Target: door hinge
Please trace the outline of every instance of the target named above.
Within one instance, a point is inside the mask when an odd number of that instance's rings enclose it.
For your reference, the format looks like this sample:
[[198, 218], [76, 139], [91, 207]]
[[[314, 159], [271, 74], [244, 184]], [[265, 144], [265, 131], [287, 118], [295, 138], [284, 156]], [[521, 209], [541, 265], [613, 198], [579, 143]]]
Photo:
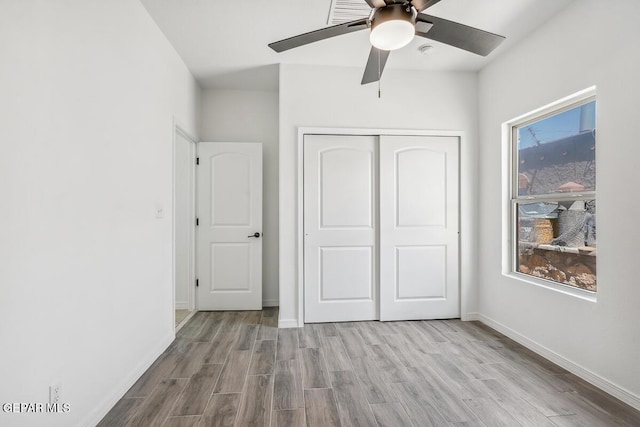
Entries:
[[196, 287], [199, 287], [199, 279], [196, 279]]
[[199, 226], [199, 218], [196, 218], [196, 226]]
[[199, 157], [197, 157], [196, 160], [196, 165], [199, 165]]

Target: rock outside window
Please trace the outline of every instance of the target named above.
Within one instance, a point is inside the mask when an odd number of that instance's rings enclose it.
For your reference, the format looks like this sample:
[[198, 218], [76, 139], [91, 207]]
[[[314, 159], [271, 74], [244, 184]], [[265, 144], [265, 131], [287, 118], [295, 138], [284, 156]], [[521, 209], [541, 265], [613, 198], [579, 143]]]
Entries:
[[544, 113], [527, 116], [526, 120], [511, 125], [512, 178], [511, 183], [512, 241], [517, 242], [512, 248], [513, 272], [592, 292], [597, 291], [596, 260], [597, 249], [596, 236], [596, 106], [595, 95], [592, 91], [588, 97], [583, 96], [560, 108], [545, 109]]

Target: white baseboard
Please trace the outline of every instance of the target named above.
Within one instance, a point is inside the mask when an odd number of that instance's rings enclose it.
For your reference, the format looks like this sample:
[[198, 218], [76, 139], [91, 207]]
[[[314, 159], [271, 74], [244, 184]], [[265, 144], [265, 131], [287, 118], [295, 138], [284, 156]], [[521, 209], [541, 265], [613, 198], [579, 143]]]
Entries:
[[480, 314], [477, 312], [469, 312], [471, 313], [462, 314], [461, 319], [463, 321], [476, 321], [480, 320]]
[[264, 299], [262, 303], [263, 307], [275, 307], [279, 306], [279, 300], [277, 299]]
[[80, 424], [89, 427], [96, 426], [113, 407], [135, 383], [142, 375], [153, 363], [168, 347], [175, 338], [173, 333], [163, 339], [157, 347], [152, 351], [148, 353], [148, 357], [144, 360], [128, 375], [112, 389], [111, 393], [108, 393], [105, 399], [97, 405], [96, 409]]
[[175, 308], [176, 310], [185, 309], [189, 309], [189, 303], [187, 302], [177, 302], [176, 300], [175, 304]]
[[278, 326], [278, 328], [295, 328], [299, 327], [297, 319], [279, 319]]
[[636, 409], [640, 410], [640, 397], [578, 364], [534, 341], [506, 326], [478, 312], [480, 321], [524, 346], [581, 378]]

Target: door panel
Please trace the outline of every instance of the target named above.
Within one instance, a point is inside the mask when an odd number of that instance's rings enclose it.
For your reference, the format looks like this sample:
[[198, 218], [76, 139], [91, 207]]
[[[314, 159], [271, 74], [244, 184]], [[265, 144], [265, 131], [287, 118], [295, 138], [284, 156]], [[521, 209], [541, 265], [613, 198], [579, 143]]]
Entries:
[[249, 268], [237, 268], [237, 266], [251, 265], [252, 257], [252, 243], [213, 243], [211, 246], [211, 259], [210, 263], [211, 269], [211, 291], [241, 291], [250, 292], [252, 283], [251, 272]]
[[446, 215], [446, 180], [440, 179], [446, 175], [446, 154], [441, 152], [417, 147], [411, 147], [397, 152], [395, 160], [397, 207], [396, 223], [398, 227], [437, 226], [444, 226]]
[[262, 239], [251, 237], [255, 232], [262, 233], [262, 146], [258, 143], [198, 143], [200, 163], [198, 167], [198, 215], [200, 224], [198, 228], [198, 309], [203, 310], [258, 310], [262, 308]]
[[305, 135], [304, 144], [304, 278], [305, 322], [321, 322], [378, 319], [377, 290], [376, 202], [377, 188], [377, 137], [368, 136]]
[[380, 320], [430, 319], [459, 317], [458, 244], [458, 137], [400, 136], [380, 136]]
[[442, 298], [446, 298], [446, 246], [441, 245], [437, 246], [422, 246], [396, 247], [396, 264], [397, 268], [396, 287], [396, 299], [401, 300], [408, 300]]
[[321, 189], [321, 228], [331, 228], [335, 227], [346, 228], [362, 227], [371, 229], [373, 227], [372, 220], [372, 209], [373, 201], [372, 197], [373, 153], [368, 151], [340, 148], [324, 150], [319, 153], [321, 176], [319, 184]]
[[372, 275], [374, 268], [374, 255], [371, 247], [322, 247], [320, 251], [320, 301], [353, 300], [360, 300], [369, 301], [373, 299], [373, 287], [374, 281]]
[[252, 213], [252, 175], [251, 171], [252, 165], [252, 154], [238, 153], [228, 153], [224, 152], [211, 157], [211, 172], [210, 177], [212, 190], [211, 195], [211, 226], [242, 226], [251, 227]]

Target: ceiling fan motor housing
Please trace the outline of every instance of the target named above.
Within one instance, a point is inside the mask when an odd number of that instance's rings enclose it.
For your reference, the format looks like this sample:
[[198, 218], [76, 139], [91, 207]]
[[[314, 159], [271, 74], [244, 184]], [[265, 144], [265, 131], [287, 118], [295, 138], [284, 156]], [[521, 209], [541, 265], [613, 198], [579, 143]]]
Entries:
[[370, 40], [372, 44], [379, 49], [386, 50], [393, 50], [401, 48], [410, 42], [415, 34], [416, 10], [408, 4], [406, 5], [401, 4], [393, 4], [376, 9], [371, 19], [371, 29]]

